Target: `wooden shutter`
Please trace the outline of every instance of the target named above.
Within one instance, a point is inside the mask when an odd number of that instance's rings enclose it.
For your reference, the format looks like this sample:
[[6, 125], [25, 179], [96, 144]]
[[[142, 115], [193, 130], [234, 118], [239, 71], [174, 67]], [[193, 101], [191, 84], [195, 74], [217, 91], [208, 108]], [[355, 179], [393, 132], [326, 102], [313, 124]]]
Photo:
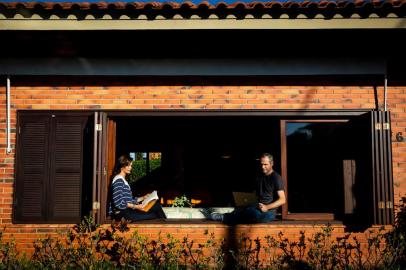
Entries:
[[[393, 224], [394, 220], [393, 205], [393, 190], [390, 117], [390, 113], [381, 111], [370, 111], [354, 117], [348, 122], [341, 138], [342, 149], [343, 183], [343, 201], [342, 214], [339, 212], [338, 219], [342, 216], [345, 222], [368, 225], [373, 224]], [[281, 120], [281, 141], [282, 149], [281, 153], [282, 171], [286, 187], [287, 187], [286, 147], [285, 124], [286, 120]], [[283, 218], [295, 218], [294, 215], [288, 213], [287, 203], [282, 208], [282, 214]], [[303, 219], [313, 218], [308, 214], [298, 215], [298, 218]]]
[[57, 112], [59, 113], [37, 112], [25, 112], [19, 113], [18, 120], [17, 151], [16, 162], [17, 160], [13, 216], [13, 221], [17, 223], [36, 223], [75, 222], [80, 221], [82, 214], [82, 194], [84, 134], [84, 130], [88, 117], [84, 114]]
[[51, 139], [53, 148], [50, 154], [51, 160], [50, 169], [51, 173], [49, 181], [48, 191], [50, 196], [49, 203], [49, 221], [63, 221], [70, 222], [79, 221], [81, 217], [82, 178], [83, 136], [86, 120], [84, 116], [57, 116], [52, 119], [52, 137]]
[[[107, 114], [101, 111], [98, 115], [98, 122], [101, 127], [98, 131], [97, 137], [97, 180], [96, 178], [97, 186], [96, 198], [98, 209], [94, 209], [96, 216], [96, 221], [99, 223], [105, 223], [108, 212], [108, 187], [108, 178], [109, 172], [108, 166], [109, 164], [108, 159], [111, 155], [115, 156], [115, 147], [114, 149], [110, 147], [111, 145], [112, 136], [114, 135], [114, 145], [115, 143], [115, 129], [112, 135], [111, 122], [112, 121], [108, 121]], [[109, 141], [108, 147], [104, 147], [107, 145], [107, 141]]]
[[390, 116], [389, 112], [377, 111], [371, 111], [354, 119], [349, 127], [349, 137], [345, 139], [351, 144], [349, 151], [349, 158], [351, 158], [351, 170], [345, 170], [348, 174], [344, 177], [351, 188], [352, 199], [346, 193], [345, 208], [349, 213], [354, 209], [352, 219], [356, 222], [385, 225], [394, 223], [393, 205], [393, 189], [392, 166], [391, 144], [390, 127]]
[[15, 186], [16, 190], [14, 194], [14, 209], [13, 221], [17, 223], [30, 221], [31, 222], [41, 222], [46, 220], [46, 194], [45, 190], [46, 184], [46, 179], [48, 179], [49, 143], [49, 117], [43, 116], [23, 116], [19, 118], [18, 133], [17, 158], [16, 179]]
[[99, 153], [101, 154], [98, 158], [101, 165], [101, 171], [99, 179], [95, 179], [96, 182], [100, 183], [100, 192], [99, 196], [100, 200], [100, 207], [99, 211], [100, 215], [96, 215], [98, 223], [112, 223], [108, 212], [110, 199], [110, 188], [111, 178], [113, 171], [115, 163], [116, 155], [116, 124], [115, 120], [109, 119], [105, 113], [100, 115], [99, 120], [102, 125], [102, 129], [98, 135], [101, 138], [98, 142]]
[[385, 225], [394, 223], [393, 198], [393, 183], [391, 143], [390, 116], [390, 112], [378, 111], [372, 111], [372, 143], [373, 149], [372, 153], [373, 173], [373, 220], [374, 224], [381, 224]]

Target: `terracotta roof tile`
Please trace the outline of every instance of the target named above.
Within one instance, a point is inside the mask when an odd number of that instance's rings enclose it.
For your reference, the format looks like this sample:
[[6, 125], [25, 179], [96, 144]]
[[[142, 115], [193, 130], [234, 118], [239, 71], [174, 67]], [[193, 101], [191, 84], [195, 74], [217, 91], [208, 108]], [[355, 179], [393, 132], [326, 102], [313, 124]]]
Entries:
[[96, 2], [0, 2], [0, 12], [9, 16], [13, 16], [24, 11], [26, 15], [31, 9], [31, 14], [42, 13], [67, 12], [72, 11], [84, 13], [83, 17], [92, 12], [99, 12], [105, 14], [112, 12], [126, 14], [137, 11], [137, 13], [147, 15], [151, 13], [171, 17], [176, 14], [189, 13], [187, 17], [195, 14], [200, 15], [205, 18], [212, 14], [220, 15], [237, 14], [249, 14], [260, 13], [280, 16], [280, 14], [296, 15], [301, 14], [312, 17], [316, 14], [320, 13], [325, 14], [329, 17], [336, 14], [340, 14], [346, 17], [355, 14], [363, 14], [363, 17], [368, 16], [373, 12], [383, 17], [390, 13], [394, 13], [400, 17], [406, 17], [406, 0], [324, 0], [318, 2], [312, 1], [261, 1], [243, 2], [238, 0], [230, 4], [221, 1], [213, 5], [209, 2], [205, 1], [195, 4], [189, 1], [181, 2], [102, 2], [104, 1]]
[[166, 6], [170, 6], [175, 9], [186, 5], [192, 8], [196, 9], [202, 6], [206, 6], [212, 9], [222, 6], [232, 9], [242, 5], [244, 8], [248, 9], [258, 5], [262, 5], [268, 7], [276, 5], [288, 7], [295, 6], [300, 6], [300, 8], [305, 8], [309, 6], [316, 6], [320, 8], [327, 6], [336, 6], [344, 9], [346, 6], [355, 4], [358, 7], [367, 6], [380, 7], [384, 6], [399, 7], [406, 3], [406, 0], [353, 0], [355, 1], [347, 0], [336, 1], [330, 0], [316, 2], [312, 1], [280, 1], [282, 2], [274, 1], [259, 1], [245, 2], [239, 1], [229, 4], [226, 2], [219, 2], [214, 5], [206, 1], [195, 4], [189, 1], [181, 2], [156, 2], [152, 1], [148, 2], [90, 2], [21, 2], [0, 2], [4, 6], [9, 9], [23, 8], [32, 9], [38, 6], [48, 9], [52, 9], [56, 6], [60, 6], [64, 9], [71, 9], [73, 5], [78, 5], [82, 9], [88, 9], [91, 7], [96, 7], [99, 9], [125, 9], [128, 5], [133, 6], [138, 9], [142, 9], [146, 6], [152, 6], [155, 8], [161, 9]]

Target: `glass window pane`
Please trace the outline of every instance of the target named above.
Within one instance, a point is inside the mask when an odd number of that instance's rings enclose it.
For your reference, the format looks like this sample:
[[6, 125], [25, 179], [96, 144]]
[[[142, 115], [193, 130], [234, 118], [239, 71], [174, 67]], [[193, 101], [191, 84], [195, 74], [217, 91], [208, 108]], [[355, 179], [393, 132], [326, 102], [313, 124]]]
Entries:
[[132, 183], [137, 181], [142, 178], [146, 176], [147, 172], [147, 166], [146, 161], [147, 153], [145, 152], [134, 152], [129, 155], [133, 154], [134, 158], [132, 165], [132, 170], [130, 175], [129, 176], [129, 182]]
[[342, 148], [343, 143], [341, 137], [345, 123], [343, 122], [287, 122], [286, 128], [287, 144], [287, 169], [288, 191], [288, 211], [291, 213], [335, 213], [340, 210], [343, 204], [342, 169]]
[[134, 158], [133, 159], [131, 175], [130, 173], [129, 177], [129, 183], [133, 183], [145, 177], [154, 171], [161, 167], [161, 163], [162, 153], [160, 152], [130, 152], [130, 157]]
[[162, 153], [160, 152], [150, 152], [149, 155], [149, 172], [151, 172], [161, 167], [161, 159]]

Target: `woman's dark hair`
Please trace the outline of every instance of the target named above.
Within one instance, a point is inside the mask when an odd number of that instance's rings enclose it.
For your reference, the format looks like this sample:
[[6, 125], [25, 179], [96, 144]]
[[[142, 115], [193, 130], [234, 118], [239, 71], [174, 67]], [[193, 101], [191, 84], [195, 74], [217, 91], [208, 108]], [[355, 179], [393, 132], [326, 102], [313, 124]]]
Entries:
[[121, 172], [121, 168], [125, 167], [131, 164], [133, 160], [129, 155], [123, 155], [119, 157], [115, 165], [114, 170], [112, 175], [113, 177], [115, 176]]

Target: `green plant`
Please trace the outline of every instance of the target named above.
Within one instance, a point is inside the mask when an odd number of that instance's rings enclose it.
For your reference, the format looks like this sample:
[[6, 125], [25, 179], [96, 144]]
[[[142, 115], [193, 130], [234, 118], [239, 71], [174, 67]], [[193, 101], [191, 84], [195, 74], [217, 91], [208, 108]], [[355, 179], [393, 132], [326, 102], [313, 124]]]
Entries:
[[262, 263], [267, 267], [275, 266], [279, 264], [280, 256], [277, 252], [279, 245], [278, 241], [273, 237], [268, 235], [266, 236], [265, 237], [265, 243], [263, 246], [264, 252], [267, 256], [266, 255], [266, 260]]
[[[219, 240], [215, 239], [215, 234], [205, 231], [206, 241], [191, 239], [187, 236], [181, 240], [175, 239], [170, 233], [164, 237], [159, 234], [157, 238], [151, 239], [141, 235], [136, 231], [129, 235], [130, 228], [125, 220], [118, 222], [113, 222], [110, 227], [99, 227], [89, 216], [60, 237], [48, 237], [37, 240], [34, 244], [34, 253], [32, 258], [28, 259], [18, 253], [14, 241], [5, 242], [3, 236], [4, 231], [0, 231], [0, 269], [96, 269], [100, 270], [115, 269], [178, 270], [189, 269], [262, 269], [285, 270], [291, 269], [362, 270], [398, 270], [405, 269], [405, 227], [406, 199], [402, 199], [402, 203], [396, 217], [396, 223], [392, 230], [386, 233], [384, 226], [376, 230], [368, 230], [365, 234], [366, 241], [361, 241], [349, 233], [339, 237], [333, 238], [333, 228], [328, 225], [309, 237], [305, 238], [305, 232], [301, 231], [298, 239], [289, 239], [281, 232], [276, 236], [265, 236], [264, 240], [258, 238], [252, 239], [242, 234], [238, 240], [236, 248], [226, 251], [225, 239]], [[232, 260], [225, 262], [230, 254]]]
[[399, 204], [397, 213], [396, 214], [395, 225], [393, 229], [385, 235], [385, 239], [387, 244], [386, 247], [387, 253], [392, 255], [384, 259], [384, 263], [389, 267], [393, 267], [395, 265], [399, 265], [401, 269], [406, 269], [406, 197], [402, 197]]
[[[290, 241], [288, 238], [284, 237], [283, 233], [279, 232], [277, 241], [278, 246], [282, 253], [276, 262], [282, 267], [286, 267], [289, 269], [311, 269], [310, 263], [306, 259], [306, 249], [307, 245], [304, 231], [300, 231], [299, 241]], [[329, 225], [323, 232], [327, 231], [331, 233]], [[311, 246], [308, 254], [309, 255], [311, 251]], [[311, 243], [311, 238], [307, 240]]]
[[173, 202], [172, 207], [192, 207], [192, 203], [191, 202], [187, 197], [186, 195], [181, 195], [183, 196], [175, 197]]
[[261, 249], [261, 241], [257, 238], [253, 240], [243, 234], [238, 240], [237, 246], [237, 250], [230, 250], [231, 255], [234, 260], [235, 264], [235, 269], [261, 269], [261, 261], [259, 257]]
[[82, 221], [67, 232], [65, 238], [62, 234], [57, 238], [49, 236], [44, 239], [39, 239], [34, 242], [34, 253], [32, 259], [40, 269], [53, 269], [105, 269], [110, 266], [110, 262], [105, 260], [104, 257], [97, 253], [97, 247], [100, 241], [100, 235], [99, 225], [95, 224], [92, 217], [85, 217]]
[[331, 267], [335, 265], [336, 256], [336, 250], [335, 246], [332, 241], [331, 237], [332, 235], [333, 229], [329, 224], [327, 227], [323, 228], [321, 232], [317, 232], [313, 237], [308, 239], [309, 243], [309, 249], [308, 254], [309, 264], [313, 266], [314, 269], [331, 269]]
[[4, 228], [3, 231], [0, 231], [0, 269], [34, 269], [36, 264], [32, 263], [32, 261], [27, 259], [25, 255], [26, 254], [22, 255], [17, 251], [16, 245], [14, 239], [9, 242], [3, 242], [3, 236]]
[[225, 262], [224, 258], [225, 254], [225, 242], [223, 238], [219, 241], [215, 240], [215, 236], [212, 232], [209, 236], [209, 233], [206, 229], [205, 234], [209, 238], [203, 243], [195, 243], [194, 239], [190, 240], [187, 235], [180, 244], [181, 249], [180, 258], [183, 263], [183, 266], [187, 268], [189, 266], [193, 269], [223, 269], [225, 266]]

